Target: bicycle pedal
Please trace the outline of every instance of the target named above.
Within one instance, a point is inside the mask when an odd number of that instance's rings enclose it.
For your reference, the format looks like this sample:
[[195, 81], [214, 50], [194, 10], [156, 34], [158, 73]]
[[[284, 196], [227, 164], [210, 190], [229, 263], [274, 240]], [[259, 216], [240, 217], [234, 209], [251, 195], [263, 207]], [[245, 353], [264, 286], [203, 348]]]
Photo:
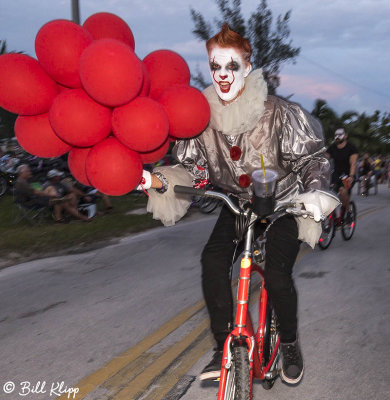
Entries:
[[267, 380], [271, 380], [278, 376], [279, 374], [280, 376], [280, 369], [275, 368], [275, 369], [266, 373], [265, 372], [264, 378]]

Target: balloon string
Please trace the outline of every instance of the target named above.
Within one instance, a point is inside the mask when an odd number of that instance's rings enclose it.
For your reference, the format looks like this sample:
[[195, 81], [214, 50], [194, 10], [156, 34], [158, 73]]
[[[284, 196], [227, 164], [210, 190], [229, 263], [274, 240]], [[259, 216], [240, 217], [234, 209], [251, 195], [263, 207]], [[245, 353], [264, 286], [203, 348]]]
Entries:
[[142, 191], [149, 197], [150, 197], [147, 191], [141, 183], [141, 185]]

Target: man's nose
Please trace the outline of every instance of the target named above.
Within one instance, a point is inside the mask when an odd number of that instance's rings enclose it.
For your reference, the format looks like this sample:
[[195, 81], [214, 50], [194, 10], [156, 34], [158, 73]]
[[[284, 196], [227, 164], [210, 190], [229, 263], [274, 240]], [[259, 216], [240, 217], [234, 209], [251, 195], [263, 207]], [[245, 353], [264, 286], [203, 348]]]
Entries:
[[227, 79], [228, 75], [220, 75], [220, 78], [223, 80]]

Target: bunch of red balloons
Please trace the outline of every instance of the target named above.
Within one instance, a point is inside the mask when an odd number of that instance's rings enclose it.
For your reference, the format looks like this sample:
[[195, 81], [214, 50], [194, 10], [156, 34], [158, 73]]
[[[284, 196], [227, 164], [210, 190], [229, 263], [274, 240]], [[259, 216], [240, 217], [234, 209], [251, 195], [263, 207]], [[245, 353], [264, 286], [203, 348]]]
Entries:
[[111, 13], [101, 12], [91, 16], [80, 26], [68, 20], [53, 20], [42, 26], [35, 39], [35, 49], [37, 60], [24, 54], [11, 53], [0, 56], [0, 107], [19, 115], [15, 124], [15, 132], [18, 142], [27, 152], [40, 157], [57, 157], [69, 152], [68, 162], [71, 173], [79, 181], [109, 195], [122, 195], [134, 189], [141, 181], [143, 164], [156, 162], [166, 154], [171, 140], [195, 137], [204, 130], [209, 122], [210, 112], [208, 102], [201, 92], [190, 86], [190, 71], [184, 59], [178, 54], [169, 50], [155, 50], [142, 60], [134, 53], [135, 43], [131, 29], [123, 19]]

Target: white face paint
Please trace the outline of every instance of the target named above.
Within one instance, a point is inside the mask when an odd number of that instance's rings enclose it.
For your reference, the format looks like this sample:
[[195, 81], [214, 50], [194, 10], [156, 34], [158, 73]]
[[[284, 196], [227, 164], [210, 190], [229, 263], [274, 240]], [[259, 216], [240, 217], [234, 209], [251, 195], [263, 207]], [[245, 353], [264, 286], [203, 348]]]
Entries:
[[228, 48], [214, 47], [209, 54], [209, 59], [210, 73], [213, 80], [213, 84], [218, 95], [222, 100], [228, 102], [234, 100], [239, 95], [241, 90], [244, 86], [245, 80], [252, 68], [251, 64], [247, 63], [243, 58], [240, 52], [234, 48]]

